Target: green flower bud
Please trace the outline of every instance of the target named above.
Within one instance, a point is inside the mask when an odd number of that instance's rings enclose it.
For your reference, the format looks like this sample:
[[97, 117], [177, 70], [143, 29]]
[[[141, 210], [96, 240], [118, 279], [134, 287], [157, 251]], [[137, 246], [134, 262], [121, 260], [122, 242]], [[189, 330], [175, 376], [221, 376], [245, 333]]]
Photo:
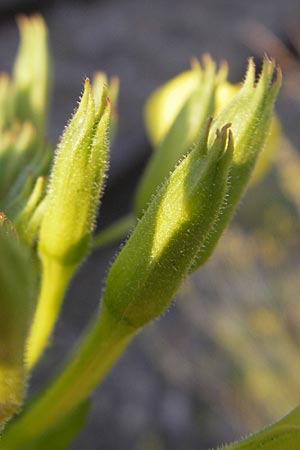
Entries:
[[28, 356], [29, 366], [33, 365], [39, 356], [46, 343], [59, 312], [63, 296], [70, 279], [79, 265], [89, 253], [92, 232], [97, 211], [105, 173], [107, 167], [109, 139], [108, 139], [110, 116], [110, 103], [106, 96], [106, 89], [102, 89], [105, 99], [101, 100], [97, 109], [95, 103], [89, 80], [86, 80], [83, 94], [78, 108], [63, 135], [56, 153], [47, 194], [43, 206], [43, 216], [40, 229], [38, 249], [43, 269], [42, 283], [40, 297], [28, 345]]
[[15, 122], [12, 128], [2, 133], [0, 145], [0, 198], [2, 202], [2, 207], [11, 186], [15, 181], [23, 167], [28, 163], [33, 153], [36, 136], [36, 132], [31, 123], [26, 121], [22, 124]]
[[45, 124], [48, 111], [48, 99], [50, 80], [50, 59], [48, 45], [47, 29], [43, 20], [40, 15], [35, 15], [29, 18], [25, 16], [18, 16], [18, 23], [21, 37], [21, 41], [13, 72], [13, 114], [15, 118], [21, 121], [30, 120], [36, 128], [40, 137], [44, 135]]
[[280, 149], [281, 141], [283, 136], [280, 122], [277, 116], [274, 113], [269, 127], [269, 131], [266, 137], [265, 143], [258, 157], [254, 168], [250, 178], [248, 186], [254, 185], [260, 181], [270, 169], [275, 158], [276, 151]]
[[41, 226], [39, 242], [39, 252], [42, 257], [50, 257], [64, 265], [76, 267], [86, 256], [88, 252], [95, 218], [98, 207], [100, 194], [108, 161], [108, 136], [110, 113], [110, 103], [106, 101], [106, 105], [95, 110], [95, 104], [89, 81], [86, 79], [84, 92], [77, 111], [65, 131], [57, 150], [51, 175], [47, 197], [45, 214]]
[[203, 265], [211, 254], [221, 235], [230, 220], [237, 205], [247, 185], [258, 157], [264, 145], [269, 130], [270, 122], [272, 117], [275, 100], [281, 85], [281, 73], [279, 68], [275, 68], [275, 63], [265, 58], [263, 65], [262, 72], [257, 82], [255, 82], [255, 67], [253, 61], [250, 60], [244, 84], [228, 105], [220, 114], [212, 126], [212, 130], [216, 130], [224, 121], [228, 121], [232, 123], [232, 132], [234, 137], [235, 147], [230, 175], [231, 179], [223, 214], [214, 225], [214, 232], [209, 235], [199, 253], [192, 268], [194, 270]]
[[[0, 269], [0, 284], [1, 288], [0, 293], [0, 423], [6, 420], [21, 406], [25, 392], [26, 384], [25, 351], [26, 339], [33, 313], [33, 287], [34, 287], [30, 256], [14, 237], [14, 235], [8, 232], [0, 233], [0, 244], [1, 248]], [[2, 224], [0, 230], [4, 229]]]
[[117, 321], [124, 322], [136, 329], [157, 317], [167, 308], [180, 284], [187, 274], [194, 259], [215, 222], [221, 214], [228, 187], [228, 170], [232, 158], [233, 146], [231, 131], [227, 140], [228, 131], [226, 126], [219, 130], [213, 143], [207, 148], [208, 129], [203, 133], [198, 146], [183, 159], [167, 181], [160, 189], [134, 231], [132, 235], [112, 266], [108, 275], [103, 301], [106, 309]]
[[[36, 211], [43, 200], [45, 195], [46, 189], [47, 181], [45, 177], [39, 177], [36, 182], [33, 189], [31, 194], [28, 199], [25, 205], [16, 218], [14, 222], [21, 240], [25, 242], [31, 246], [37, 236], [37, 231], [39, 227], [39, 223], [37, 223], [36, 215]], [[34, 223], [31, 221], [35, 215]], [[38, 216], [41, 220], [43, 216], [39, 215]], [[33, 227], [33, 223], [35, 224]]]
[[118, 77], [113, 77], [108, 81], [106, 74], [103, 72], [96, 72], [93, 78], [92, 87], [96, 108], [106, 98], [107, 92], [110, 100], [111, 106], [110, 133], [110, 138], [112, 142], [116, 134], [117, 129], [118, 117], [117, 106], [119, 91], [119, 81]]
[[[249, 186], [257, 183], [263, 177], [270, 167], [272, 163], [275, 151], [277, 150], [282, 135], [280, 122], [277, 116], [273, 114], [268, 133], [266, 134], [265, 144], [259, 154], [249, 181]], [[232, 84], [225, 80], [219, 84], [216, 94], [215, 114], [219, 114], [230, 102], [240, 89], [239, 84]]]
[[34, 184], [33, 176], [31, 174], [27, 177], [26, 181], [23, 186], [21, 191], [19, 193], [8, 206], [5, 207], [6, 212], [9, 217], [11, 217], [13, 221], [14, 221], [17, 216], [24, 207], [30, 196], [33, 188]]
[[146, 124], [150, 138], [155, 145], [156, 149], [146, 167], [137, 191], [135, 204], [137, 215], [140, 217], [148, 202], [158, 187], [169, 174], [181, 157], [197, 142], [200, 131], [205, 125], [209, 116], [213, 114], [216, 89], [220, 81], [224, 76], [224, 67], [217, 74], [215, 63], [207, 56], [204, 60], [204, 68], [202, 69], [199, 63], [193, 65], [192, 70], [180, 75], [155, 92], [150, 98], [146, 104], [145, 112]]
[[16, 199], [23, 193], [29, 175], [35, 183], [35, 179], [49, 170], [50, 152], [48, 146], [44, 143], [43, 138], [48, 105], [49, 71], [49, 59], [47, 39], [47, 32], [44, 22], [40, 16], [35, 15], [29, 18], [22, 16], [18, 18], [21, 37], [21, 41], [11, 81], [6, 74], [0, 75], [0, 131], [1, 135], [0, 144], [0, 207], [14, 216], [25, 205], [16, 205]]
[[4, 201], [4, 209], [9, 212], [9, 216], [15, 218], [25, 205], [31, 193], [34, 184], [39, 176], [48, 176], [50, 170], [53, 154], [52, 149], [50, 145], [41, 144], [32, 157], [29, 163], [24, 166], [17, 175], [14, 181], [11, 185]]
[[[157, 89], [150, 95], [145, 104], [144, 111], [144, 119], [146, 131], [154, 150], [156, 150], [168, 132], [183, 106], [186, 102], [197, 89], [201, 80], [201, 68], [198, 62], [193, 62], [191, 69], [180, 74]], [[211, 61], [207, 58], [206, 65]]]

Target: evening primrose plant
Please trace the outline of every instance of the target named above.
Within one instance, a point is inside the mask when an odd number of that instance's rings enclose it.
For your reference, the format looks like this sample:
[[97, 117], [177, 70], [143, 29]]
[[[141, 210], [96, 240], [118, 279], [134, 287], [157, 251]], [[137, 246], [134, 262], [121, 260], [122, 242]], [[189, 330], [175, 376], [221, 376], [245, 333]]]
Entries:
[[[0, 284], [0, 421], [2, 429], [0, 448], [4, 450], [66, 450], [83, 425], [89, 410], [89, 397], [131, 341], [141, 329], [166, 311], [184, 279], [206, 262], [230, 220], [254, 172], [258, 170], [262, 173], [275, 145], [269, 134], [270, 127], [279, 133], [279, 125], [273, 114], [274, 103], [281, 84], [280, 70], [271, 59], [264, 58], [261, 74], [257, 77], [254, 64], [250, 59], [243, 85], [233, 86], [227, 80], [227, 67], [223, 63], [219, 69], [208, 55], [201, 62], [193, 61], [191, 69], [175, 78], [151, 95], [145, 106], [145, 126], [154, 150], [136, 191], [131, 214], [95, 235], [94, 229], [108, 166], [110, 142], [116, 132], [118, 84], [116, 77], [108, 81], [104, 73], [96, 73], [92, 83], [86, 78], [77, 109], [54, 150], [44, 137], [51, 75], [46, 26], [40, 16], [19, 18], [21, 41], [12, 78], [5, 74], [0, 76]], [[44, 390], [25, 403], [26, 390], [31, 373], [49, 342], [67, 289], [72, 278], [91, 250], [127, 234], [131, 234], [108, 271], [100, 307], [61, 370]], [[300, 450], [300, 409], [297, 408], [281, 421], [246, 439], [224, 448], [251, 450]]]

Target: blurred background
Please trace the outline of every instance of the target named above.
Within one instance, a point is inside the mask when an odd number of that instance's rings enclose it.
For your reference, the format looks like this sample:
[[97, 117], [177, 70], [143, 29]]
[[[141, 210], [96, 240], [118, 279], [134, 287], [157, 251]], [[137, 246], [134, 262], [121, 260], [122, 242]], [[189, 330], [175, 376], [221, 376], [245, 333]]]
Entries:
[[[228, 60], [230, 82], [243, 80], [248, 56], [253, 55], [259, 67], [263, 52], [275, 57], [283, 69], [284, 82], [277, 108], [285, 136], [281, 140], [273, 165], [263, 180], [249, 189], [231, 225], [208, 264], [186, 281], [169, 313], [143, 330], [94, 395], [92, 409], [87, 426], [71, 449], [100, 450], [204, 450], [238, 438], [281, 416], [300, 403], [300, 143], [300, 5], [298, 0], [253, 0], [249, 3], [238, 0], [130, 0], [68, 1], [0, 0], [0, 70], [10, 71], [18, 44], [18, 33], [15, 21], [16, 14], [40, 12], [48, 24], [54, 65], [54, 84], [48, 138], [56, 142], [76, 105], [84, 78], [99, 69], [120, 77], [119, 128], [112, 150], [110, 171], [99, 219], [99, 229], [130, 211], [135, 187], [151, 151], [144, 132], [142, 114], [144, 102], [153, 89], [188, 67], [191, 58], [209, 52], [215, 60]], [[33, 378], [32, 391], [44, 384], [57, 369], [98, 306], [104, 277], [121, 242], [94, 252], [71, 285], [52, 343]]]

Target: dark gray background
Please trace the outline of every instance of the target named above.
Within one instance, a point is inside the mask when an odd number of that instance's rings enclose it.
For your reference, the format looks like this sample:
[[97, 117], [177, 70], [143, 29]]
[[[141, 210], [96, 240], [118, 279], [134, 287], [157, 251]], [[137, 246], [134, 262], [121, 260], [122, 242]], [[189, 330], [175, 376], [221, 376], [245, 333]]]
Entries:
[[[292, 0], [230, 0], [184, 0], [56, 1], [2, 1], [0, 3], [0, 48], [1, 70], [10, 71], [17, 46], [18, 34], [14, 19], [15, 14], [21, 12], [42, 12], [48, 26], [54, 63], [54, 83], [49, 132], [49, 137], [56, 142], [75, 106], [82, 87], [83, 79], [99, 69], [120, 77], [121, 85], [119, 106], [120, 118], [118, 135], [112, 149], [110, 175], [98, 225], [103, 226], [130, 209], [132, 193], [140, 172], [150, 152], [143, 129], [142, 118], [143, 103], [151, 91], [160, 84], [188, 67], [190, 58], [208, 52], [218, 61], [224, 58], [229, 61], [231, 81], [240, 81], [245, 71], [247, 57], [254, 53], [251, 43], [256, 30], [250, 24], [254, 21], [264, 25], [280, 37], [284, 37], [291, 21], [300, 16], [300, 1]], [[218, 397], [218, 372], [219, 350], [206, 341], [205, 333], [194, 329], [178, 307], [174, 307], [163, 319], [149, 326], [135, 341], [102, 385], [95, 391], [92, 411], [87, 427], [72, 448], [90, 450], [201, 450], [235, 438], [247, 430], [238, 417], [225, 416]], [[33, 379], [33, 385], [41, 385], [55, 371], [93, 312], [98, 306], [104, 275], [117, 250], [112, 246], [94, 254], [81, 269], [69, 292], [52, 344]], [[298, 136], [299, 104], [282, 97], [280, 104], [282, 117], [296, 142]], [[197, 377], [196, 360], [203, 357], [202, 351], [211, 357], [211, 372]], [[205, 292], [213, 283], [205, 281], [212, 275], [204, 269], [198, 276]], [[209, 390], [203, 380], [213, 378]], [[217, 294], [212, 291], [210, 295], [212, 302]], [[256, 50], [258, 56], [263, 52], [263, 47]], [[174, 349], [170, 357], [170, 345]]]

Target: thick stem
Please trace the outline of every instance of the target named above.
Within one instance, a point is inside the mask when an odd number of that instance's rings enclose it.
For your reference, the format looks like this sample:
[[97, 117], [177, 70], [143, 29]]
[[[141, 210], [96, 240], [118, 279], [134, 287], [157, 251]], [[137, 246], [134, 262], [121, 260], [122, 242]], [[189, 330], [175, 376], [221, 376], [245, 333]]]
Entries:
[[100, 320], [96, 319], [88, 331], [82, 343], [74, 353], [66, 367], [57, 377], [48, 388], [33, 400], [20, 418], [8, 428], [1, 442], [1, 450], [21, 450], [57, 424], [89, 395], [106, 374], [133, 337], [136, 331], [127, 325], [115, 320], [103, 306]]
[[59, 314], [63, 298], [70, 279], [74, 272], [74, 267], [64, 266], [58, 263], [51, 258], [45, 257], [42, 260], [43, 270], [40, 295], [38, 300], [37, 307], [27, 344], [27, 356], [26, 361], [29, 371], [35, 365], [42, 353], [46, 345], [54, 327], [57, 318]]

